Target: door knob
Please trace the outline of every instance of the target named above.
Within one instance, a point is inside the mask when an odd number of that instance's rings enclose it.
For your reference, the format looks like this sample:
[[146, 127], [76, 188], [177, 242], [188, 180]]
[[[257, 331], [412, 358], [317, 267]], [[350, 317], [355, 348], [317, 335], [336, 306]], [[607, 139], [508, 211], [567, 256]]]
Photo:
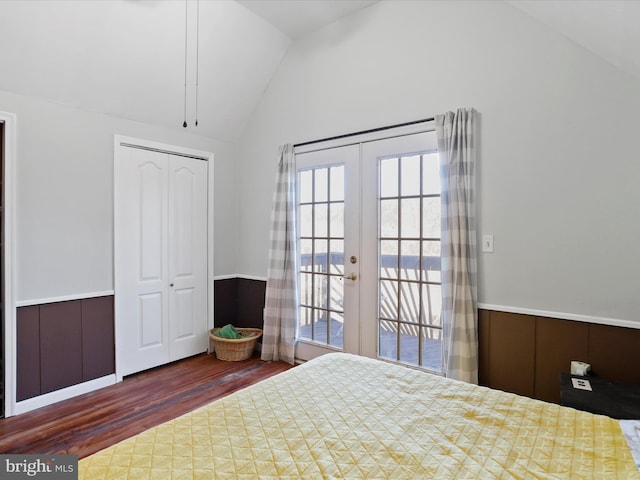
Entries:
[[343, 276], [344, 279], [348, 279], [353, 281], [357, 280], [358, 276], [357, 273], [353, 272], [351, 273]]

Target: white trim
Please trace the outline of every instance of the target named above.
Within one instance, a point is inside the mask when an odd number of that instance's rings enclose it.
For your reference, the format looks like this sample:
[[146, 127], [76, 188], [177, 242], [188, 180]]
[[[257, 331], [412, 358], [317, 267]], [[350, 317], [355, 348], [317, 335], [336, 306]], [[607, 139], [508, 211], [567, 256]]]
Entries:
[[238, 278], [238, 275], [234, 274], [228, 274], [226, 275], [220, 275], [215, 277], [214, 280], [214, 281], [231, 279]]
[[[215, 277], [214, 258], [215, 253], [214, 244], [214, 222], [215, 218], [214, 213], [214, 153], [207, 153], [206, 157], [208, 169], [208, 183], [207, 187], [208, 201], [208, 252], [207, 275], [208, 281], [207, 288], [208, 308], [207, 321], [208, 323], [207, 328], [209, 332], [215, 325], [214, 318], [215, 307], [214, 282]], [[207, 353], [212, 353], [211, 348], [211, 342], [207, 340]]]
[[594, 316], [581, 314], [577, 314], [562, 312], [557, 312], [510, 306], [497, 305], [491, 304], [479, 303], [477, 308], [488, 310], [511, 313], [522, 314], [551, 318], [577, 321], [581, 322], [621, 327], [637, 329], [640, 329], [640, 322], [628, 320]]
[[16, 307], [20, 307], [40, 305], [59, 302], [97, 298], [95, 297], [114, 296], [114, 290], [107, 290], [109, 291], [93, 292], [53, 297], [39, 299], [21, 300], [16, 302]]
[[115, 384], [115, 376], [114, 374], [85, 382], [58, 390], [22, 401], [16, 403], [15, 408], [15, 414], [22, 414], [54, 403], [72, 398], [76, 396], [88, 393]]
[[17, 119], [15, 114], [0, 111], [0, 122], [4, 123], [4, 203], [4, 257], [2, 261], [4, 272], [4, 326], [4, 381], [5, 389], [4, 396], [5, 400], [4, 411], [5, 417], [13, 416], [15, 412], [16, 384], [16, 347], [17, 343], [16, 332], [15, 279], [14, 260], [15, 262], [16, 230], [15, 226], [16, 182], [17, 146]]
[[140, 148], [159, 151], [170, 154], [190, 157], [201, 160], [206, 161], [208, 165], [207, 191], [208, 224], [207, 242], [208, 246], [207, 271], [207, 300], [208, 308], [207, 317], [208, 331], [214, 327], [214, 224], [214, 154], [210, 152], [131, 137], [115, 134], [114, 139], [114, 193], [113, 199], [114, 217], [113, 246], [114, 250], [114, 306], [115, 367], [115, 376], [117, 383], [123, 380], [122, 370], [119, 366], [119, 358], [122, 354], [118, 341], [118, 299], [117, 295], [118, 285], [116, 272], [117, 266], [117, 259], [115, 251], [116, 240], [115, 221], [115, 215], [118, 210], [116, 203], [117, 199], [115, 193], [117, 178], [116, 160], [121, 153], [123, 148]]
[[165, 153], [195, 158], [206, 161], [213, 161], [214, 156], [213, 153], [194, 149], [141, 139], [116, 134], [114, 136], [115, 148], [114, 152], [118, 150], [121, 146], [126, 146], [132, 148], [142, 148], [161, 151]]
[[221, 275], [214, 277], [215, 282], [216, 281], [220, 280], [235, 279], [235, 278], [242, 279], [262, 281], [267, 281], [267, 277], [256, 276], [252, 275], [236, 274], [228, 274], [226, 275]]

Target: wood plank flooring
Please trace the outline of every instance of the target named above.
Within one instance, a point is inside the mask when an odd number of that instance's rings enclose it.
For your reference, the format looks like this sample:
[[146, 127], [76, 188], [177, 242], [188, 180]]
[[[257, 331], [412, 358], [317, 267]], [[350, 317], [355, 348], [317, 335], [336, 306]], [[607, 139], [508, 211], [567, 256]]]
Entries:
[[39, 454], [76, 454], [82, 458], [159, 424], [165, 422], [261, 380], [291, 368], [291, 365], [281, 362], [263, 362], [257, 357], [237, 362], [222, 362], [213, 355], [202, 354], [125, 378], [123, 382], [96, 391], [10, 418], [0, 419], [0, 453]]

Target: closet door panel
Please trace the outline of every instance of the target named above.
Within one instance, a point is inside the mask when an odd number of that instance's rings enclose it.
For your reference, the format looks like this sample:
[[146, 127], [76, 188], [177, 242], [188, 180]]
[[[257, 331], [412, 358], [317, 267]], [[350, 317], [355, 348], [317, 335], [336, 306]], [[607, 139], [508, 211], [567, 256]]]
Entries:
[[169, 275], [170, 281], [169, 298], [170, 320], [171, 360], [183, 358], [206, 350], [208, 345], [207, 320], [207, 182], [208, 164], [204, 161], [187, 157], [171, 156], [169, 178]]
[[167, 191], [169, 160], [167, 154], [132, 148], [126, 148], [117, 168], [116, 195], [117, 234], [116, 262], [119, 271], [116, 277], [116, 301], [117, 347], [121, 352], [119, 370], [125, 375], [153, 367], [168, 362], [170, 357], [168, 314], [168, 268], [167, 263], [168, 247], [167, 243], [168, 225], [167, 219], [169, 196]]

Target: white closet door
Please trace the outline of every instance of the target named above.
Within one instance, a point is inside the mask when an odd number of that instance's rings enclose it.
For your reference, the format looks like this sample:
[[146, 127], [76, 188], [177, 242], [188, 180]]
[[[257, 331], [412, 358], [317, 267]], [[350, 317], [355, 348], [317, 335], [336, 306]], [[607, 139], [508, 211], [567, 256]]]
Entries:
[[169, 309], [170, 360], [177, 360], [206, 350], [208, 345], [207, 318], [207, 162], [187, 157], [170, 156], [169, 170]]
[[167, 214], [168, 210], [168, 155], [140, 149], [124, 148], [120, 161], [116, 165], [115, 197], [116, 201], [116, 347], [118, 351], [119, 371], [125, 375], [153, 367], [169, 361], [170, 351], [168, 312], [168, 244], [167, 240], [168, 230]]
[[135, 148], [123, 148], [115, 167], [115, 293], [117, 372], [120, 377], [205, 351], [207, 347], [207, 161]]

